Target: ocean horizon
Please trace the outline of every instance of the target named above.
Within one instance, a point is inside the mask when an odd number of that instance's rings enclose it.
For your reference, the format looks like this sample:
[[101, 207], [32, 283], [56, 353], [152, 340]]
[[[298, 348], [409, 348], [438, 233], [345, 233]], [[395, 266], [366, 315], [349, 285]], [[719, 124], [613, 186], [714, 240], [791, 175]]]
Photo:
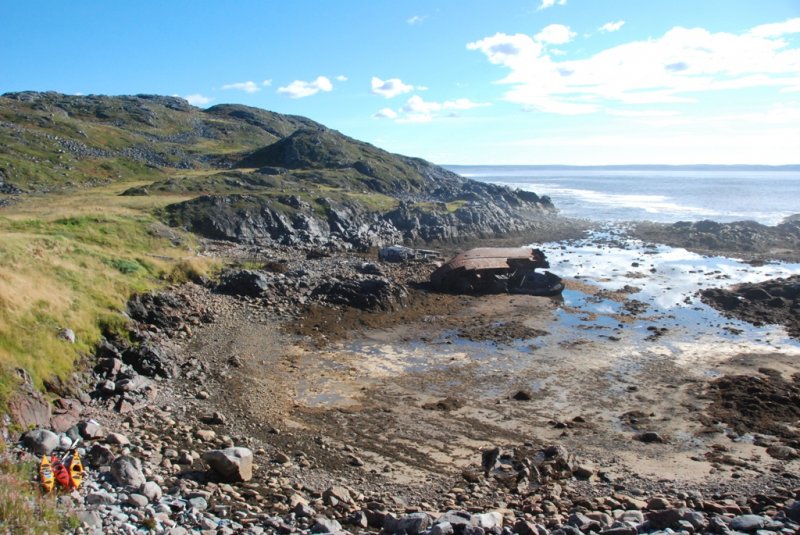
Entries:
[[444, 167], [465, 177], [533, 192], [550, 197], [562, 216], [600, 221], [619, 222], [644, 220], [668, 223], [709, 219], [721, 222], [751, 220], [768, 225], [777, 225], [790, 216], [800, 213], [800, 165], [768, 166], [740, 165], [695, 165], [679, 166], [657, 165], [596, 166], [512, 165], [448, 165]]

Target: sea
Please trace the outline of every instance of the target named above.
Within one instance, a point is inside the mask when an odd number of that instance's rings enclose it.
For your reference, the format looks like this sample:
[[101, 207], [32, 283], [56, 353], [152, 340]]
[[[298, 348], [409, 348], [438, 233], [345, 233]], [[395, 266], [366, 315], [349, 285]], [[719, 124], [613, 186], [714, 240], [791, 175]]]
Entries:
[[610, 222], [644, 220], [668, 223], [709, 219], [720, 222], [751, 220], [768, 225], [778, 224], [787, 216], [800, 213], [800, 166], [743, 169], [737, 166], [667, 167], [600, 167], [584, 168], [549, 166], [445, 166], [463, 176], [486, 182], [505, 185], [549, 196], [562, 216]]
[[[644, 243], [627, 236], [625, 222], [645, 220], [668, 223], [709, 219], [720, 222], [751, 220], [774, 226], [793, 214], [800, 214], [800, 165], [777, 169], [703, 166], [691, 167], [584, 168], [544, 166], [446, 166], [451, 170], [463, 176], [490, 183], [505, 185], [549, 196], [561, 215], [603, 222], [603, 226], [581, 239], [555, 243], [531, 243], [545, 251], [553, 272], [567, 279], [581, 281], [609, 291], [617, 291], [627, 286], [637, 286], [630, 298], [645, 303], [654, 317], [669, 317], [673, 333], [681, 333], [672, 343], [704, 340], [708, 344], [746, 341], [755, 345], [751, 348], [778, 347], [800, 349], [800, 341], [789, 338], [780, 326], [756, 326], [725, 318], [701, 301], [698, 290], [800, 275], [800, 263], [774, 262], [754, 266], [736, 258], [702, 255], [680, 248]], [[568, 286], [562, 296], [563, 306], [558, 323], [569, 338], [581, 317], [566, 311], [577, 310], [590, 314], [612, 331], [615, 327], [619, 303]], [[627, 331], [632, 344], [641, 346], [653, 324], [643, 320]]]

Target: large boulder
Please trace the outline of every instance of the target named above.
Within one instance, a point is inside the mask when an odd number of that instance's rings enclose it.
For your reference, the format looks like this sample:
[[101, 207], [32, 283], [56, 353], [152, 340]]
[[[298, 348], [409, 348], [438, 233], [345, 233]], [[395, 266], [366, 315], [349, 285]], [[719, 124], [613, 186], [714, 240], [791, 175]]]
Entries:
[[391, 310], [398, 306], [402, 306], [407, 297], [407, 290], [403, 285], [395, 283], [383, 278], [371, 278], [362, 280], [334, 280], [323, 282], [313, 292], [312, 297], [332, 304], [349, 306], [365, 310]]
[[221, 480], [228, 482], [248, 481], [252, 478], [253, 460], [253, 454], [250, 449], [242, 447], [233, 447], [222, 450], [212, 450], [205, 453], [202, 458], [209, 466], [212, 472], [218, 476]]
[[23, 428], [28, 429], [32, 427], [40, 427], [49, 426], [52, 414], [52, 408], [43, 395], [35, 388], [29, 375], [22, 369], [15, 369], [20, 385], [18, 389], [13, 393], [8, 401], [8, 412], [14, 422]]
[[140, 459], [125, 455], [117, 458], [112, 462], [110, 472], [113, 477], [120, 486], [131, 487], [137, 489], [141, 488], [145, 484], [146, 480], [142, 470]]
[[22, 438], [23, 444], [37, 455], [49, 455], [59, 446], [59, 437], [54, 433], [46, 429], [35, 429], [24, 434]]
[[171, 378], [176, 374], [177, 370], [176, 364], [172, 355], [169, 355], [165, 349], [145, 341], [137, 347], [128, 348], [123, 354], [123, 361], [134, 368], [137, 372], [147, 377], [154, 377], [158, 376], [166, 378]]
[[219, 283], [216, 288], [219, 292], [230, 295], [256, 297], [262, 296], [269, 290], [270, 280], [266, 273], [258, 271], [243, 269], [244, 270], [233, 271], [223, 274]]
[[383, 531], [390, 533], [405, 533], [409, 535], [417, 535], [428, 529], [432, 522], [430, 516], [426, 513], [422, 512], [418, 512], [396, 518], [392, 515], [386, 515], [384, 520]]
[[88, 451], [84, 457], [84, 459], [90, 467], [97, 469], [101, 467], [110, 465], [116, 456], [109, 447], [101, 444], [95, 443]]

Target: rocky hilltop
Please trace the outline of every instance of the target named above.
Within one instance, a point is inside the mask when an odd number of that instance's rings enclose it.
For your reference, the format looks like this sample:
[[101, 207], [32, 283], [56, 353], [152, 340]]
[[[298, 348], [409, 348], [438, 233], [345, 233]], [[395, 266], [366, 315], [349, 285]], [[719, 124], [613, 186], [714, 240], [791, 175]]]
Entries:
[[21, 92], [0, 96], [0, 203], [8, 203], [22, 195], [64, 190], [125, 180], [138, 180], [125, 194], [130, 196], [185, 193], [195, 198], [167, 206], [160, 214], [164, 221], [211, 238], [238, 242], [328, 245], [359, 249], [399, 241], [449, 241], [519, 232], [541, 226], [556, 211], [547, 197], [469, 180], [423, 160], [394, 154], [348, 137], [311, 120], [238, 105], [220, 105], [205, 109], [194, 108], [181, 98], [147, 95], [125, 96], [71, 96], [54, 93]]

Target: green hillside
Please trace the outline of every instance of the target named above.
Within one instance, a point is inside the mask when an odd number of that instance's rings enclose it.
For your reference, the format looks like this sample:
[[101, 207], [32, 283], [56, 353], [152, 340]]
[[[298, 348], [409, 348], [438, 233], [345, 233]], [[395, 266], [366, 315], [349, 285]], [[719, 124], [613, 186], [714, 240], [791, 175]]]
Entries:
[[[129, 296], [216, 268], [197, 256], [199, 235], [235, 241], [259, 240], [285, 244], [322, 243], [343, 244], [364, 249], [383, 242], [444, 240], [456, 237], [481, 236], [525, 229], [530, 215], [545, 214], [553, 208], [547, 198], [468, 180], [423, 160], [397, 155], [348, 137], [311, 120], [239, 105], [220, 105], [205, 109], [193, 107], [181, 98], [150, 95], [122, 96], [73, 96], [54, 93], [23, 92], [0, 95], [0, 403], [4, 403], [17, 381], [16, 368], [26, 370], [38, 388], [54, 378], [67, 380], [77, 361], [90, 352], [104, 332], [119, 331], [125, 320], [121, 313]], [[64, 329], [75, 331], [75, 345], [58, 335]]]

